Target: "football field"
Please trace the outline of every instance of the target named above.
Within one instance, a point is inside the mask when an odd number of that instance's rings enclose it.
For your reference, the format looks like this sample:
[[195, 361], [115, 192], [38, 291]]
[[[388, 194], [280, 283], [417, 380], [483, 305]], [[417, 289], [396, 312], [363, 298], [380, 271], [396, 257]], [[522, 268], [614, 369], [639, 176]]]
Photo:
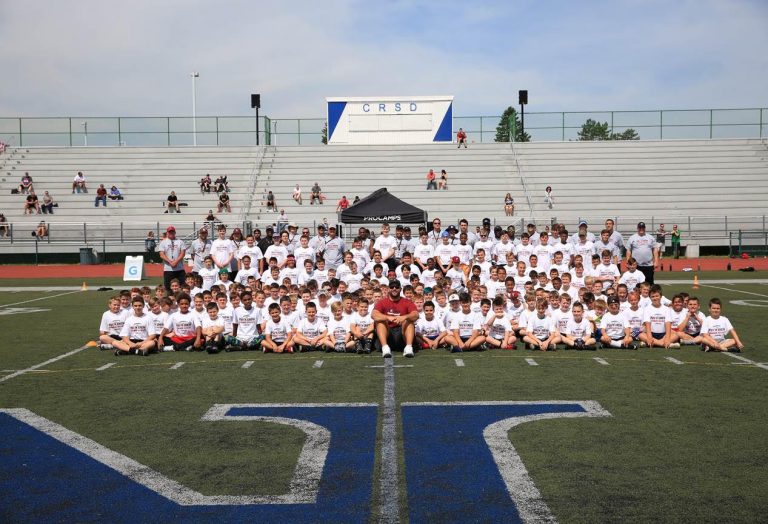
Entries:
[[122, 357], [84, 345], [94, 338], [110, 292], [57, 290], [0, 291], [0, 416], [2, 452], [0, 517], [6, 522], [172, 522], [248, 521], [263, 522], [764, 522], [768, 511], [768, 438], [768, 345], [765, 341], [768, 283], [708, 281], [704, 274], [700, 289], [692, 291], [689, 284], [664, 285], [665, 297], [683, 290], [701, 297], [705, 315], [707, 300], [716, 296], [747, 347], [742, 354], [703, 353], [699, 348], [538, 352], [522, 350], [453, 354], [442, 351], [421, 351], [412, 359], [350, 354], [174, 353]]

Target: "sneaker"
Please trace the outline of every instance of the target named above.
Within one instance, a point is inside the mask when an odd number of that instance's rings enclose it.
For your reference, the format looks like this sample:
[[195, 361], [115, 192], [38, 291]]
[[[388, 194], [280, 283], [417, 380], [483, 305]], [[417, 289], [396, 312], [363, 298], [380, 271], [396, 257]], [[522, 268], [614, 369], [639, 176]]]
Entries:
[[370, 354], [372, 352], [373, 340], [374, 339], [366, 339], [364, 342], [364, 350], [366, 354]]
[[114, 355], [117, 356], [121, 356], [125, 354], [121, 351], [122, 350], [117, 349], [114, 350]]
[[362, 354], [364, 351], [363, 345], [362, 341], [358, 340], [355, 344], [355, 352], [358, 354]]
[[136, 350], [136, 354], [139, 356], [149, 356], [149, 350], [143, 349], [145, 350]]
[[100, 350], [112, 350], [114, 349], [113, 345], [109, 344], [100, 344], [99, 347]]
[[324, 350], [326, 353], [330, 353], [334, 351], [334, 348], [331, 348], [326, 346], [325, 345]]
[[413, 349], [411, 345], [406, 345], [403, 352], [404, 357], [408, 358], [412, 358], [414, 357], [414, 353]]
[[648, 347], [646, 343], [642, 341], [639, 343], [639, 347], [642, 348], [646, 348]]
[[480, 351], [484, 351], [489, 349], [489, 348], [488, 344], [484, 342], [477, 348]]
[[701, 349], [702, 347], [702, 351], [707, 352], [713, 351], [711, 350], [713, 349], [709, 346], [705, 344], [702, 344]]
[[343, 341], [341, 342], [337, 342], [334, 347], [334, 352], [341, 353], [346, 353], [345, 343]]
[[638, 349], [636, 344], [632, 343], [631, 343], [626, 346], [626, 349], [631, 350], [636, 350]]
[[461, 348], [459, 346], [455, 345], [454, 345], [451, 350], [452, 353], [461, 353], [463, 352]]
[[670, 344], [669, 347], [673, 349], [680, 349], [681, 346], [680, 343], [675, 342]]
[[390, 358], [392, 357], [392, 353], [390, 347], [387, 345], [386, 345], [382, 347], [382, 357], [385, 358]]

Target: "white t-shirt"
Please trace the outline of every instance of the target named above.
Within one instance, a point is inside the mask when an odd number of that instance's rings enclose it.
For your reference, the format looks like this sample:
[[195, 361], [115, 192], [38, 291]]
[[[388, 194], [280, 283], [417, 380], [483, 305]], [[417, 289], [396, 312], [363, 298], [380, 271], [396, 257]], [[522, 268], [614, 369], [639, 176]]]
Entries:
[[566, 263], [570, 262], [570, 257], [574, 255], [575, 251], [573, 246], [570, 242], [563, 244], [559, 241], [552, 246], [553, 250], [553, 256], [556, 251], [560, 251], [563, 255], [563, 259]]
[[623, 313], [628, 322], [634, 338], [637, 333], [641, 332], [643, 327], [644, 317], [644, 312], [643, 308], [638, 307], [636, 311], [631, 309], [631, 307], [623, 311]]
[[235, 309], [232, 320], [232, 324], [237, 324], [237, 337], [253, 337], [258, 335], [258, 326], [262, 323], [262, 318], [260, 310], [254, 306], [249, 310], [247, 310], [242, 306]]
[[560, 308], [552, 312], [551, 316], [555, 329], [560, 333], [566, 333], [567, 326], [569, 322], [573, 318], [570, 311], [562, 311]]
[[299, 268], [297, 267], [292, 267], [285, 266], [281, 271], [279, 277], [281, 283], [285, 278], [289, 278], [292, 284], [298, 284]]
[[543, 245], [537, 245], [534, 250], [534, 254], [536, 254], [538, 258], [538, 266], [541, 268], [540, 271], [544, 271], [548, 274], [551, 263], [551, 260], [554, 253], [552, 246], [548, 245]]
[[605, 312], [600, 322], [600, 327], [603, 331], [606, 334], [613, 340], [618, 340], [624, 338], [624, 329], [630, 326], [626, 316], [622, 313], [615, 315], [609, 312]]
[[234, 280], [237, 283], [246, 286], [247, 282], [249, 276], [253, 276], [257, 281], [260, 279], [260, 275], [258, 271], [255, 267], [251, 266], [251, 267], [247, 269], [243, 269], [239, 270]]
[[124, 325], [126, 318], [126, 312], [120, 311], [117, 313], [113, 313], [108, 310], [102, 316], [102, 317], [99, 329], [100, 332], [105, 332], [110, 335], [120, 336], [121, 331]]
[[588, 240], [584, 244], [578, 242], [574, 244], [574, 255], [581, 255], [585, 266], [589, 265], [592, 256], [594, 252], [594, 243]]
[[424, 285], [426, 287], [434, 287], [436, 284], [436, 275], [439, 272], [435, 269], [432, 270], [428, 269], [424, 269], [421, 274], [420, 280]]
[[382, 256], [382, 260], [387, 260], [387, 259], [395, 256], [396, 238], [390, 235], [385, 236], [381, 235], [377, 237], [374, 243], [374, 251], [379, 250]]
[[457, 255], [460, 259], [461, 264], [470, 264], [471, 260], [473, 256], [473, 249], [471, 245], [467, 244], [464, 245], [460, 244], [455, 246]]
[[534, 253], [535, 246], [530, 243], [526, 245], [520, 244], [516, 246], [516, 254], [518, 261], [523, 261], [528, 267], [530, 259], [530, 255]]
[[179, 311], [170, 314], [166, 320], [164, 327], [167, 330], [168, 334], [174, 334], [180, 337], [190, 337], [196, 334], [196, 327], [200, 327], [200, 322], [196, 314], [194, 314], [191, 310], [184, 314]]
[[309, 246], [305, 248], [300, 246], [294, 249], [294, 254], [296, 261], [296, 267], [303, 269], [304, 265], [303, 262], [308, 259], [315, 263], [316, 258], [316, 254], [313, 248]]
[[287, 247], [281, 244], [275, 245], [273, 244], [267, 248], [264, 254], [264, 258], [268, 260], [273, 257], [275, 257], [277, 261], [278, 266], [282, 265], [284, 261], [287, 257], [289, 253]]
[[277, 322], [276, 322], [270, 317], [265, 326], [265, 333], [271, 336], [272, 341], [278, 344], [282, 344], [287, 339], [288, 335], [292, 330], [289, 320], [281, 316]]
[[507, 259], [507, 254], [514, 253], [515, 247], [512, 242], [507, 242], [506, 244], [503, 242], [498, 242], [493, 249], [493, 254], [498, 262], [505, 262]]
[[644, 323], [650, 323], [652, 333], [665, 333], [666, 330], [665, 323], [670, 321], [669, 307], [663, 305], [658, 308], [654, 307], [651, 303], [648, 306], [644, 308]]
[[306, 338], [311, 339], [321, 335], [325, 331], [326, 327], [325, 323], [320, 319], [316, 317], [314, 322], [310, 322], [307, 318], [300, 319], [294, 326], [297, 332], [301, 334]]
[[433, 340], [441, 334], [445, 329], [444, 324], [435, 315], [432, 320], [428, 320], [424, 317], [420, 316], [415, 325], [416, 333], [426, 338]]
[[446, 278], [450, 279], [451, 283], [451, 289], [457, 290], [464, 287], [466, 280], [466, 276], [462, 270], [451, 267], [446, 273]]
[[220, 307], [218, 314], [218, 318], [222, 319], [224, 324], [224, 334], [231, 334], [232, 330], [232, 324], [234, 309], [229, 303], [225, 308], [221, 309]]
[[539, 340], [546, 340], [555, 329], [550, 318], [546, 316], [543, 318], [539, 318], [538, 314], [535, 313], [527, 319], [526, 334], [531, 334]]
[[203, 284], [202, 289], [208, 291], [218, 278], [218, 269], [214, 267], [210, 268], [203, 267], [197, 272], [203, 280]]
[[211, 243], [211, 255], [219, 267], [229, 267], [228, 263], [225, 264], [230, 255], [235, 253], [236, 249], [234, 242], [229, 239], [218, 239], [218, 238]]
[[443, 244], [442, 242], [435, 247], [435, 256], [439, 258], [440, 263], [445, 266], [446, 265], [450, 265], [452, 257], [456, 255], [456, 249], [454, 245], [448, 244]]
[[366, 316], [362, 316], [356, 311], [350, 316], [350, 323], [358, 327], [358, 328], [362, 333], [369, 328], [374, 322], [369, 312]]
[[316, 306], [317, 308], [317, 318], [321, 320], [326, 326], [330, 320], [333, 316], [330, 305], [323, 307], [318, 302]]
[[350, 331], [350, 317], [344, 317], [343, 315], [341, 320], [337, 320], [333, 317], [328, 321], [327, 325], [329, 336], [336, 342], [342, 342]]
[[146, 314], [139, 317], [132, 315], [127, 318], [121, 330], [120, 335], [122, 337], [127, 337], [132, 340], [146, 340], [151, 335], [156, 334], [153, 318]]
[[684, 308], [678, 312], [674, 310], [671, 306], [669, 309], [671, 328], [673, 330], [678, 330], [678, 328], [687, 315], [688, 311]]
[[617, 266], [613, 264], [606, 265], [602, 263], [597, 266], [596, 271], [598, 278], [602, 279], [607, 278], [611, 279], [607, 281], [603, 281], [603, 290], [606, 290], [611, 287], [618, 277], [620, 277], [620, 273]]
[[624, 272], [621, 276], [619, 280], [619, 284], [625, 284], [630, 292], [634, 290], [639, 284], [643, 283], [646, 279], [644, 274], [638, 270], [632, 271], [634, 272], [628, 271]]
[[481, 318], [476, 314], [471, 312], [466, 314], [461, 311], [453, 316], [452, 314], [451, 323], [451, 330], [458, 330], [459, 337], [466, 339], [472, 335], [473, 330], [479, 330], [481, 327]]
[[432, 245], [428, 244], [420, 244], [415, 247], [413, 254], [415, 260], [417, 260], [426, 266], [428, 259], [433, 258], [434, 256], [434, 249]]
[[258, 261], [263, 258], [263, 254], [260, 248], [255, 244], [251, 248], [246, 244], [242, 244], [238, 250], [236, 256], [237, 260], [241, 260], [243, 256], [248, 255], [251, 259], [251, 267], [258, 266]]
[[506, 333], [512, 329], [510, 318], [505, 311], [501, 318], [497, 318], [494, 312], [491, 310], [485, 320], [485, 325], [489, 326], [489, 335], [496, 340], [503, 340]]
[[564, 333], [565, 334], [576, 339], [586, 339], [590, 337], [592, 333], [592, 329], [591, 324], [587, 318], [583, 317], [580, 322], [576, 322], [572, 316], [568, 321]]
[[152, 320], [154, 333], [159, 335], [163, 328], [166, 321], [168, 317], [168, 313], [162, 311], [156, 315], [152, 312], [146, 313]]
[[213, 327], [220, 327], [225, 329], [225, 321], [222, 317], [218, 316], [214, 321], [208, 315], [204, 315], [206, 316], [202, 319], [201, 326], [204, 330], [205, 329]]
[[701, 334], [709, 334], [715, 341], [720, 342], [726, 339], [727, 334], [734, 328], [727, 317], [721, 315], [719, 318], [715, 319], [710, 316], [705, 317], [701, 329]]

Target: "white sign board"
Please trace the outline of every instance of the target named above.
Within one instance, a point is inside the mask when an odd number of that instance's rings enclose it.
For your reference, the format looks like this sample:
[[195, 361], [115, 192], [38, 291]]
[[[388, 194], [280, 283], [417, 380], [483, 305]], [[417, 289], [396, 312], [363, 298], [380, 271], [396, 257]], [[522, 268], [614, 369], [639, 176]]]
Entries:
[[144, 258], [141, 256], [126, 256], [125, 260], [123, 281], [141, 281], [144, 275]]

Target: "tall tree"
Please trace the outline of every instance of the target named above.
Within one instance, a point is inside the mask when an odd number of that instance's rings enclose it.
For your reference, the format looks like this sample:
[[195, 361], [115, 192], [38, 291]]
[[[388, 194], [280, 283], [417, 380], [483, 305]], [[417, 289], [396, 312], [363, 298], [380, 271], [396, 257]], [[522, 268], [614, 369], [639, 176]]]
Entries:
[[609, 126], [607, 122], [598, 122], [592, 119], [587, 119], [578, 133], [578, 141], [596, 141], [619, 140], [639, 140], [639, 135], [634, 129], [628, 128], [620, 134], [609, 130]]
[[530, 142], [530, 134], [523, 132], [521, 122], [518, 114], [515, 108], [510, 105], [501, 116], [500, 121], [496, 129], [496, 133], [495, 142], [509, 142], [510, 140], [512, 130], [511, 127], [511, 121], [514, 120], [515, 124], [515, 136], [514, 140], [517, 142]]
[[326, 144], [327, 146], [328, 140], [328, 126], [327, 122], [324, 122], [321, 132], [321, 140], [322, 144]]

